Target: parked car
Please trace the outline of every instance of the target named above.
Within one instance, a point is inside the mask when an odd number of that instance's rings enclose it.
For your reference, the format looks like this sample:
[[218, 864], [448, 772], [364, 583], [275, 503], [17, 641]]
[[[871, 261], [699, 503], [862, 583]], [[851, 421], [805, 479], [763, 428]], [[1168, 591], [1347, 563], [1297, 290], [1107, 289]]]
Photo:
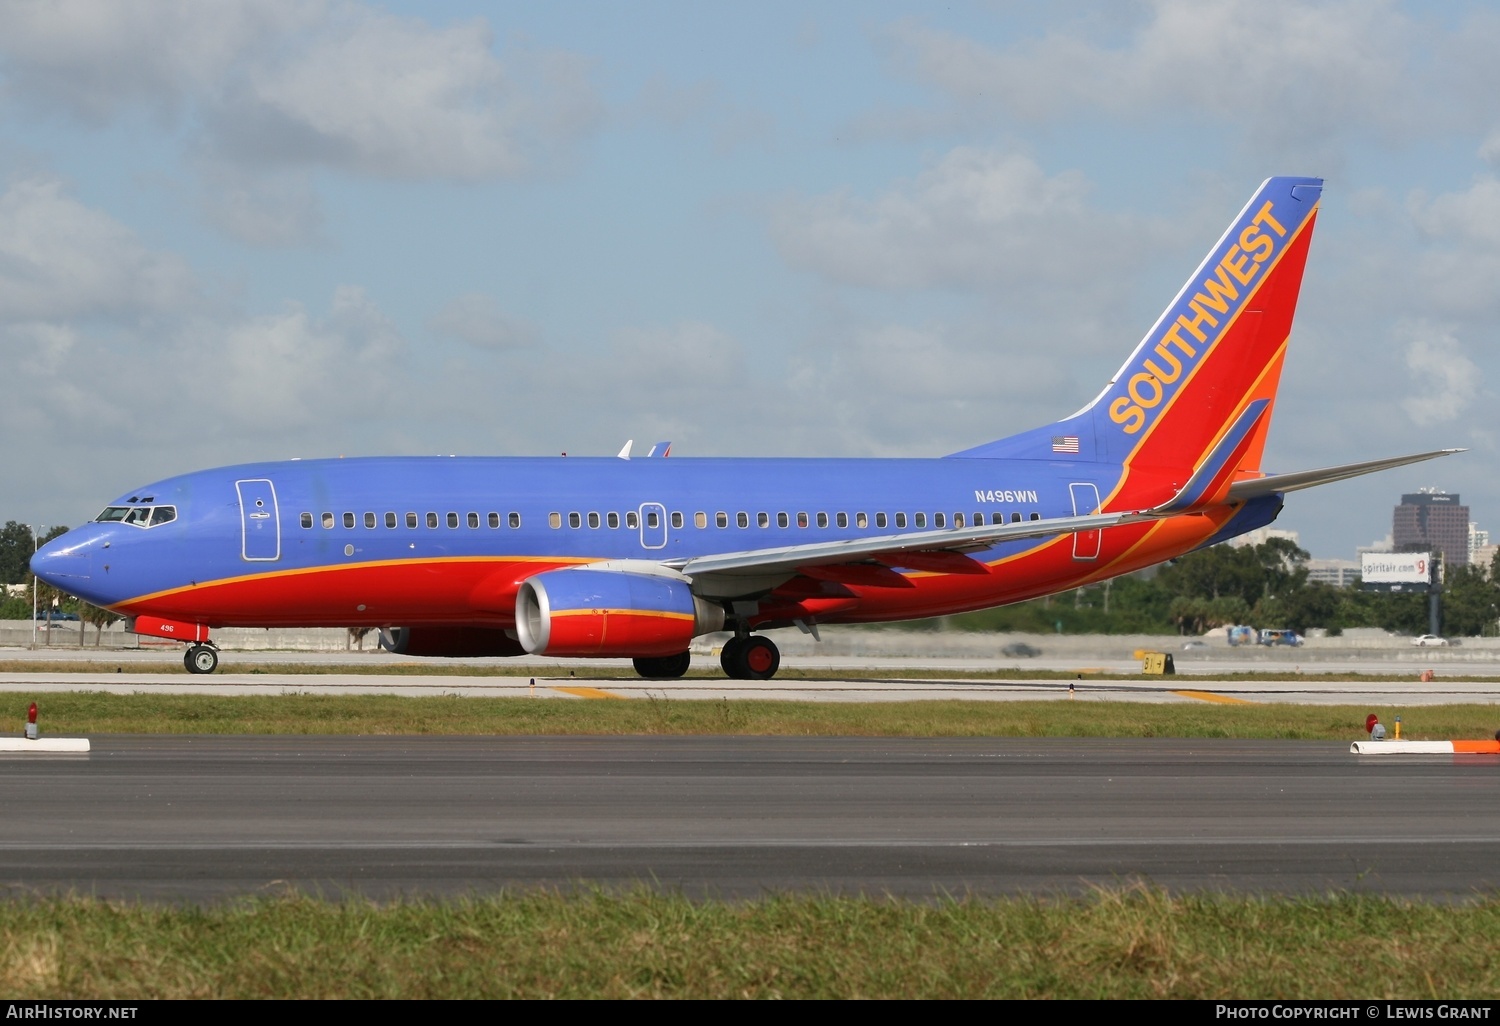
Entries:
[[1449, 641], [1442, 637], [1430, 634], [1423, 634], [1412, 639], [1412, 645], [1422, 647], [1441, 647], [1449, 645]]
[[1259, 644], [1266, 646], [1273, 646], [1282, 645], [1294, 647], [1303, 645], [1303, 638], [1293, 630], [1285, 629], [1262, 629], [1259, 636]]
[[1208, 647], [1207, 642], [1200, 640], [1189, 640], [1183, 644], [1182, 649], [1186, 651], [1198, 649], [1204, 649]]
[[1004, 645], [1001, 651], [1004, 656], [1029, 658], [1041, 655], [1041, 650], [1026, 643], [1017, 642]]
[[81, 619], [77, 613], [62, 611], [44, 610], [40, 610], [35, 613], [35, 619], [39, 621], [57, 621], [55, 622], [68, 621], [76, 622]]

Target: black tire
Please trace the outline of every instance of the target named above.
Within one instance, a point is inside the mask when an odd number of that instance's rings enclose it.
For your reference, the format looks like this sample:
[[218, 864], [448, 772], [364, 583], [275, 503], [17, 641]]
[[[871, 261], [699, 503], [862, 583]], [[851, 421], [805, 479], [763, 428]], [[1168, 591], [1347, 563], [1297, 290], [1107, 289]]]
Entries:
[[739, 663], [739, 654], [744, 645], [744, 640], [737, 637], [732, 637], [725, 642], [721, 649], [720, 660], [721, 666], [725, 674], [732, 679], [742, 679]]
[[194, 645], [189, 647], [184, 657], [184, 663], [188, 672], [195, 674], [212, 674], [218, 666], [218, 658], [217, 651], [210, 646], [202, 645]]
[[676, 655], [661, 657], [640, 657], [632, 659], [635, 670], [641, 677], [651, 679], [678, 679], [685, 675], [691, 665], [691, 652], [685, 651]]

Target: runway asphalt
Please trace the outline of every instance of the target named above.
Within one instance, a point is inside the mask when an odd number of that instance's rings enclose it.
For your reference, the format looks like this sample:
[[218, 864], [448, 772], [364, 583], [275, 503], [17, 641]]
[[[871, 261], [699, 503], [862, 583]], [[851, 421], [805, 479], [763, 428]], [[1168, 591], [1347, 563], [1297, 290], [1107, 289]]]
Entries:
[[698, 895], [747, 897], [786, 891], [902, 895], [1075, 893], [1142, 880], [1177, 891], [1217, 890], [1266, 894], [1370, 892], [1455, 901], [1492, 892], [1500, 882], [1500, 758], [1443, 756], [1393, 760], [1359, 758], [1337, 743], [1150, 740], [900, 739], [687, 737], [451, 738], [97, 736], [87, 757], [0, 756], [6, 787], [6, 829], [0, 841], [0, 879], [12, 896], [63, 892], [184, 902], [297, 890], [331, 896], [452, 896], [515, 887], [649, 886]]

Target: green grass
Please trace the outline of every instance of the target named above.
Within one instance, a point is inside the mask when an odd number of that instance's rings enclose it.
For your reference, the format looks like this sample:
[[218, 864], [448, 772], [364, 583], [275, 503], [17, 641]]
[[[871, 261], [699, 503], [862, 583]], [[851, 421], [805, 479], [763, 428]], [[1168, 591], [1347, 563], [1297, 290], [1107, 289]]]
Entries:
[[[182, 734], [476, 735], [629, 735], [633, 734], [825, 736], [1152, 737], [1325, 740], [1347, 742], [1363, 736], [1364, 717], [1373, 710], [1389, 723], [1402, 714], [1405, 739], [1490, 738], [1500, 726], [1500, 705], [1439, 706], [1246, 704], [1101, 702], [1072, 700], [987, 702], [947, 700], [905, 702], [821, 703], [755, 700], [684, 701], [661, 697], [623, 701], [514, 698], [362, 696], [289, 694], [273, 696], [121, 695], [93, 692], [59, 692], [36, 696], [43, 736], [125, 733]], [[0, 710], [9, 708], [15, 732], [19, 734], [31, 696], [16, 692], [0, 697]]]
[[1500, 899], [1441, 908], [1365, 896], [1272, 900], [1210, 896], [1171, 897], [1145, 888], [1125, 888], [1082, 899], [965, 900], [922, 903], [859, 898], [777, 897], [741, 903], [701, 902], [647, 892], [566, 896], [545, 892], [441, 903], [325, 903], [298, 897], [201, 908], [124, 905], [92, 900], [23, 901], [0, 904], [0, 991], [10, 998], [502, 998], [506, 997], [859, 998], [1492, 998], [1500, 988]]

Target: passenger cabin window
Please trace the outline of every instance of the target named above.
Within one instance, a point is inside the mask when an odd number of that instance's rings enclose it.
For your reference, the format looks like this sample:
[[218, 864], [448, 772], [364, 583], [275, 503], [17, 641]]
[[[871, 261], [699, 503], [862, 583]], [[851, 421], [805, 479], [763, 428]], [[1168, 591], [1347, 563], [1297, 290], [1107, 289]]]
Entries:
[[770, 517], [768, 512], [757, 512], [757, 526], [763, 529], [769, 527], [770, 521]]
[[800, 528], [807, 528], [809, 525], [809, 514], [800, 510], [797, 514], [797, 526]]
[[777, 526], [780, 528], [787, 528], [789, 525], [789, 515], [785, 512], [777, 512]]
[[903, 529], [907, 527], [907, 515], [903, 512], [899, 512], [895, 514], [895, 527], [898, 529]]
[[724, 511], [720, 511], [715, 514], [715, 523], [718, 528], [726, 528], [728, 525], [728, 514]]
[[739, 528], [744, 529], [749, 527], [749, 518], [748, 513], [741, 511], [736, 514], [736, 523]]
[[849, 523], [847, 514], [843, 512], [836, 513], [836, 525], [840, 528], [847, 528]]
[[305, 529], [311, 529], [313, 526], [313, 517], [311, 513], [302, 513], [299, 518], [300, 526]]
[[1038, 521], [1042, 519], [1040, 512], [1031, 512], [1029, 519], [1032, 521]]
[[588, 526], [592, 529], [598, 529], [601, 523], [600, 516], [597, 512], [591, 512], [587, 514], [588, 522]]
[[965, 526], [965, 514], [961, 513], [954, 513], [953, 524], [955, 528], [960, 528]]
[[1022, 514], [1018, 512], [1013, 512], [1010, 519], [1012, 523], [1019, 523], [1023, 521]]
[[426, 526], [430, 529], [435, 529], [439, 527], [439, 515], [435, 512], [428, 512], [426, 515]]
[[335, 525], [335, 520], [334, 515], [330, 512], [324, 512], [321, 516], [322, 527], [325, 529], [332, 529]]
[[398, 527], [398, 515], [393, 511], [388, 511], [385, 515], [385, 527], [388, 529], [394, 529]]
[[405, 515], [405, 524], [408, 529], [416, 529], [419, 525], [419, 515], [415, 512], [407, 512]]
[[459, 515], [455, 512], [450, 512], [447, 513], [446, 519], [448, 528], [455, 529], [459, 527]]
[[991, 525], [999, 525], [1004, 523], [1004, 517], [1003, 513], [996, 512], [991, 515]]
[[828, 515], [822, 511], [817, 514], [817, 526], [820, 528], [826, 528], [828, 525]]
[[707, 512], [699, 511], [694, 513], [694, 523], [696, 528], [703, 529], [707, 528]]
[[639, 517], [637, 511], [627, 511], [625, 517], [627, 528], [633, 530], [638, 528], [639, 524]]
[[855, 522], [857, 528], [862, 529], [868, 528], [868, 518], [866, 513], [862, 512], [856, 513]]
[[671, 528], [678, 529], [683, 526], [683, 514], [679, 511], [673, 511], [670, 515]]
[[353, 529], [356, 525], [356, 518], [354, 512], [345, 512], [343, 515], [343, 526], [347, 529]]
[[879, 529], [884, 529], [888, 527], [887, 514], [883, 512], [879, 512], [875, 514], [875, 526]]
[[570, 512], [568, 515], [568, 521], [569, 527], [575, 529], [581, 527], [581, 518], [579, 513], [575, 512]]
[[559, 529], [561, 526], [561, 514], [558, 512], [550, 512], [548, 516], [549, 527], [553, 529]]
[[926, 528], [926, 513], [919, 512], [914, 514], [914, 526], [918, 528]]
[[661, 526], [660, 515], [655, 509], [646, 514], [646, 526], [651, 529], [656, 529]]
[[607, 526], [611, 529], [618, 529], [620, 523], [620, 519], [617, 512], [608, 512], [606, 518]]
[[946, 518], [944, 513], [939, 512], [934, 515], [934, 526], [939, 528], [946, 527]]
[[377, 518], [375, 512], [366, 512], [363, 517], [365, 529], [374, 529], [377, 525]]
[[508, 520], [509, 526], [513, 529], [519, 529], [521, 526], [521, 517], [519, 513], [515, 512], [510, 512]]
[[467, 524], [470, 529], [478, 529], [480, 526], [480, 517], [478, 513], [470, 511], [467, 515]]
[[498, 529], [501, 525], [500, 515], [496, 512], [490, 512], [487, 517], [487, 523], [490, 529]]

